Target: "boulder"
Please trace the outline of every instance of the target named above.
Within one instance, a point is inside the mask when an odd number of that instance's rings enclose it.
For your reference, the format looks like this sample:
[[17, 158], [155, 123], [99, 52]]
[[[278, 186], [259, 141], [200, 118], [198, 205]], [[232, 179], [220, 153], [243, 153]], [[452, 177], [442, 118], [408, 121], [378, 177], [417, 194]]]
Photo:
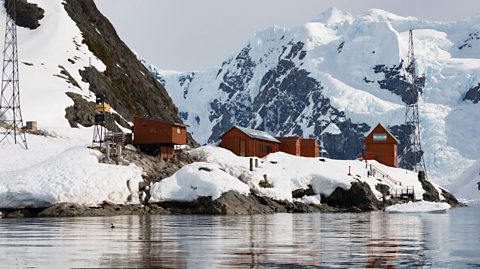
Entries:
[[79, 204], [73, 203], [60, 203], [51, 206], [42, 211], [38, 214], [38, 217], [74, 217], [81, 216], [85, 215], [85, 212], [89, 210], [89, 208], [85, 206]]
[[373, 193], [369, 185], [365, 182], [361, 182], [357, 181], [352, 183], [350, 189], [346, 190], [342, 188], [337, 187], [331, 195], [327, 196], [321, 195], [321, 202], [334, 207], [338, 207], [353, 211], [357, 211], [357, 208], [363, 211], [377, 210], [383, 207], [380, 201], [376, 197]]

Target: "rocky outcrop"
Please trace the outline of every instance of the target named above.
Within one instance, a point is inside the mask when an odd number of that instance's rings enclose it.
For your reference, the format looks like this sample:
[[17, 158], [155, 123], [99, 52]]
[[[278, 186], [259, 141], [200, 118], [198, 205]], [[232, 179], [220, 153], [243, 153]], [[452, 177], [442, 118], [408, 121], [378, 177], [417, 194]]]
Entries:
[[83, 41], [88, 47], [107, 67], [105, 72], [100, 72], [94, 67], [88, 67], [80, 72], [84, 81], [90, 84], [90, 90], [96, 94], [105, 94], [116, 111], [126, 119], [132, 121], [134, 115], [147, 116], [170, 121], [182, 122], [177, 114], [178, 110], [164, 88], [149, 72], [137, 58], [136, 56], [118, 36], [113, 26], [98, 10], [93, 0], [68, 0], [64, 2], [65, 9], [69, 15], [75, 22], [81, 31], [84, 39]]
[[216, 200], [212, 200], [211, 197], [202, 197], [192, 202], [163, 202], [158, 204], [158, 206], [162, 207], [174, 214], [218, 214], [222, 215], [229, 214], [255, 214], [278, 213], [296, 213], [319, 212], [329, 212], [337, 210], [325, 205], [320, 206], [312, 205], [308, 205], [301, 203], [292, 203], [285, 201], [277, 201], [267, 197], [258, 196], [253, 194], [248, 196], [242, 195], [234, 191], [228, 191]]
[[461, 203], [454, 197], [454, 196], [447, 191], [443, 189], [439, 189], [442, 191], [441, 195], [442, 195], [444, 199], [441, 199], [439, 191], [435, 187], [426, 177], [425, 173], [421, 170], [418, 175], [418, 179], [420, 182], [425, 192], [423, 195], [423, 200], [433, 202], [446, 202], [452, 206], [453, 207], [460, 207], [465, 205]]
[[439, 202], [440, 200], [440, 196], [437, 190], [430, 181], [429, 182], [426, 178], [425, 172], [421, 171], [418, 174], [418, 179], [420, 182], [425, 193], [423, 195], [423, 200], [428, 201], [435, 202]]
[[373, 193], [369, 185], [365, 182], [353, 182], [350, 189], [346, 190], [342, 188], [337, 187], [331, 195], [327, 196], [322, 195], [321, 198], [322, 203], [335, 207], [345, 208], [354, 211], [366, 211], [375, 210], [383, 208], [383, 205], [378, 201], [376, 197]]
[[450, 193], [444, 189], [441, 188], [442, 193], [441, 193], [445, 200], [444, 201], [451, 205], [453, 207], [465, 207], [466, 205], [458, 201], [457, 198]]
[[473, 87], [469, 89], [465, 95], [464, 100], [469, 100], [476, 104], [476, 103], [480, 102], [480, 82], [478, 85]]
[[159, 207], [155, 205], [150, 206], [136, 205], [119, 205], [115, 206], [111, 205], [105, 205], [101, 207], [97, 208], [93, 208], [73, 203], [59, 203], [45, 209], [33, 216], [40, 217], [87, 217], [104, 216], [127, 215], [158, 215], [169, 214], [169, 212], [163, 208]]
[[[36, 4], [29, 3], [25, 0], [7, 0], [3, 2], [6, 9], [9, 14], [15, 21], [18, 26], [25, 27], [31, 29], [37, 29], [40, 25], [39, 21], [44, 17], [44, 10]], [[15, 4], [16, 14], [13, 13], [11, 8], [10, 8], [12, 4]]]
[[65, 117], [68, 120], [71, 127], [78, 127], [78, 123], [79, 124], [86, 127], [92, 126], [94, 122], [95, 108], [95, 103], [86, 101], [81, 95], [67, 91], [66, 95], [70, 97], [74, 101], [74, 105], [66, 108], [65, 111], [66, 112]]

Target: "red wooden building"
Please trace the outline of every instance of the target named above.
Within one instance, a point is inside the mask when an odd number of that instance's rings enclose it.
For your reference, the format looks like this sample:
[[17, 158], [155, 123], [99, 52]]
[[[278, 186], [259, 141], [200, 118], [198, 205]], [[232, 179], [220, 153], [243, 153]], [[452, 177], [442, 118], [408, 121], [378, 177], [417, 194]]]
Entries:
[[235, 126], [221, 136], [221, 140], [220, 147], [226, 148], [234, 153], [239, 156], [249, 156], [264, 157], [270, 153], [279, 152], [280, 142], [270, 134], [266, 132]]
[[286, 153], [297, 156], [301, 156], [301, 138], [297, 136], [292, 136], [294, 137], [277, 137], [275, 138], [281, 142], [279, 150]]
[[183, 145], [187, 143], [187, 133], [186, 128], [189, 126], [179, 123], [169, 122], [161, 120], [153, 119], [142, 117], [134, 117], [133, 138], [133, 144], [140, 147], [140, 149], [149, 152], [159, 152], [160, 157], [165, 158], [172, 158], [174, 155], [174, 145]]
[[319, 148], [317, 140], [318, 139], [312, 138], [308, 139], [301, 139], [300, 143], [301, 149], [301, 156], [306, 157], [319, 157]]
[[394, 167], [398, 167], [397, 146], [400, 142], [382, 125], [378, 124], [370, 133], [365, 139], [364, 143], [365, 145], [365, 160], [376, 160], [381, 163], [390, 166]]

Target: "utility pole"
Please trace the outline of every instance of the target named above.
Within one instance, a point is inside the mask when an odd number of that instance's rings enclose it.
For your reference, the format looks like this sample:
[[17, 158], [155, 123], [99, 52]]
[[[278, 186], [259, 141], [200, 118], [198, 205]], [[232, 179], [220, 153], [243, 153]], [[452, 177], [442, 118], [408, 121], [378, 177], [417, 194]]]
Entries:
[[407, 91], [409, 92], [410, 96], [406, 103], [405, 124], [405, 136], [404, 147], [402, 157], [403, 166], [409, 165], [405, 162], [411, 162], [414, 171], [417, 172], [423, 171], [426, 175], [427, 173], [422, 150], [420, 132], [419, 107], [418, 103], [420, 90], [424, 87], [423, 83], [419, 83], [419, 80], [416, 74], [416, 66], [414, 50], [413, 33], [413, 29], [409, 29], [409, 43], [408, 58], [406, 68], [406, 76], [408, 84], [410, 85]]
[[20, 102], [19, 77], [18, 62], [17, 29], [15, 20], [16, 18], [16, 1], [12, 1], [6, 0], [7, 15], [5, 33], [5, 39], [3, 55], [3, 68], [0, 101], [0, 144], [7, 142], [10, 143], [18, 144], [24, 148], [28, 149], [21, 111]]

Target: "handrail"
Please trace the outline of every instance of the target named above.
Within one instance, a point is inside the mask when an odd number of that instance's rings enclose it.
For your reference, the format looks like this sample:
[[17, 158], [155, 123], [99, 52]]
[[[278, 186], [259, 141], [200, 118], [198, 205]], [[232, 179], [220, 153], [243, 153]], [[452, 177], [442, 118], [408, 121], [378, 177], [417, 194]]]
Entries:
[[381, 170], [377, 167], [372, 164], [370, 164], [370, 170], [373, 171], [377, 172], [383, 176], [385, 178], [386, 178], [392, 182], [396, 185], [402, 185], [402, 182], [399, 181], [393, 178], [386, 173]]

